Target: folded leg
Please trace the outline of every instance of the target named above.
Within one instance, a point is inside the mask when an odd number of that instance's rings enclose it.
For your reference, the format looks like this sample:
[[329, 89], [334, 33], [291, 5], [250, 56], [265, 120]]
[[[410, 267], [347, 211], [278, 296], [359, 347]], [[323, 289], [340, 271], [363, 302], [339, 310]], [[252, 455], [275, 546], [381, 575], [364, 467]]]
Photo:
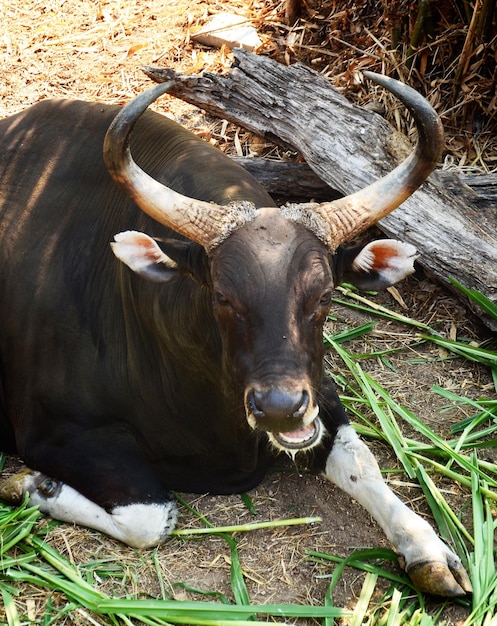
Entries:
[[162, 543], [173, 530], [177, 519], [176, 505], [172, 497], [165, 501], [153, 503], [138, 503], [115, 506], [108, 511], [63, 482], [52, 479], [39, 472], [27, 469], [0, 483], [0, 498], [15, 504], [21, 503], [26, 493], [29, 494], [29, 505], [39, 506], [41, 512], [57, 520], [80, 525], [100, 531], [132, 547], [141, 548], [151, 547]]
[[23, 442], [26, 451], [19, 450], [24, 460], [33, 470], [27, 470], [9, 478], [0, 485], [0, 497], [13, 503], [20, 503], [28, 493], [30, 504], [39, 506], [42, 512], [58, 520], [89, 527], [103, 532], [131, 546], [143, 548], [160, 544], [174, 529], [177, 516], [176, 504], [173, 497], [159, 480], [130, 433], [109, 428], [104, 431], [76, 432], [69, 438], [57, 438], [32, 447]]

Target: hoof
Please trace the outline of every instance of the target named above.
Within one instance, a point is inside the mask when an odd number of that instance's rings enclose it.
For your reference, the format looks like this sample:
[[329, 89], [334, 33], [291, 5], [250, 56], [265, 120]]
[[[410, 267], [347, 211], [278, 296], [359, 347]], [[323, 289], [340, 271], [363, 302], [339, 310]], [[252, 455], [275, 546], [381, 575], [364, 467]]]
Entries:
[[425, 593], [447, 597], [454, 597], [463, 596], [472, 592], [472, 586], [468, 575], [464, 568], [459, 564], [452, 567], [442, 562], [433, 561], [417, 563], [408, 568], [407, 572], [417, 589]]
[[38, 487], [46, 477], [41, 473], [26, 468], [13, 475], [0, 483], [0, 498], [10, 504], [17, 506], [22, 504], [26, 493]]

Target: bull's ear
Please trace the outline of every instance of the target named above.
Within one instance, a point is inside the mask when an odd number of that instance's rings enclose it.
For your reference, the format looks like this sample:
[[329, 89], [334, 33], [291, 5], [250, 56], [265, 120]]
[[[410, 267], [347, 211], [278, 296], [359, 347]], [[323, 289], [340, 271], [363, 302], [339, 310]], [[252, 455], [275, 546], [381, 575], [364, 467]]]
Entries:
[[143, 233], [135, 231], [125, 231], [115, 235], [115, 241], [110, 244], [115, 256], [141, 277], [153, 282], [165, 282], [171, 279], [176, 272], [177, 267], [177, 263], [164, 253], [155, 240]]
[[349, 282], [363, 290], [379, 290], [384, 289], [400, 281], [414, 272], [413, 264], [418, 255], [416, 249], [413, 245], [395, 240], [386, 239], [371, 242], [363, 247], [358, 248], [340, 249], [338, 253], [338, 257], [336, 266], [339, 282]]

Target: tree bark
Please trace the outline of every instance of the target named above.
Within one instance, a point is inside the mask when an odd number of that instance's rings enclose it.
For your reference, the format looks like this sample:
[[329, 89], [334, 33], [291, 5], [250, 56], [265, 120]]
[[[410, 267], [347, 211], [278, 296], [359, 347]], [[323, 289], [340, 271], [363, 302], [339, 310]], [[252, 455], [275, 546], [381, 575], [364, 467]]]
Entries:
[[[173, 79], [177, 82], [172, 94], [199, 107], [216, 116], [230, 120], [271, 141], [298, 150], [311, 168], [328, 186], [344, 195], [357, 191], [393, 169], [409, 152], [410, 144], [380, 116], [352, 104], [329, 84], [325, 78], [302, 64], [287, 67], [268, 58], [237, 49], [233, 66], [225, 77], [206, 73], [200, 76], [180, 75], [167, 68], [144, 68], [145, 73], [158, 83]], [[454, 175], [436, 171], [401, 207], [382, 220], [378, 225], [387, 236], [401, 239], [415, 245], [420, 253], [419, 261], [427, 272], [452, 289], [448, 277], [454, 277], [467, 288], [476, 289], [497, 303], [497, 243], [495, 210], [474, 203], [475, 194]], [[497, 323], [473, 309], [493, 330], [497, 330]]]
[[264, 158], [246, 157], [235, 157], [231, 158], [241, 165], [257, 179], [279, 204], [283, 204], [287, 202], [302, 202], [315, 201], [320, 202], [327, 201], [342, 197], [340, 192], [332, 188], [319, 178], [315, 173], [306, 163], [298, 162], [273, 160]]
[[[327, 184], [304, 162], [286, 161], [255, 157], [244, 157], [232, 156], [231, 158], [250, 172], [266, 189], [269, 193], [282, 202], [291, 201], [327, 201], [344, 196]], [[447, 171], [437, 171], [436, 178], [454, 194], [465, 194], [465, 199], [470, 205], [480, 208], [483, 214], [488, 214], [488, 218], [494, 223], [497, 216], [497, 174], [463, 174]]]

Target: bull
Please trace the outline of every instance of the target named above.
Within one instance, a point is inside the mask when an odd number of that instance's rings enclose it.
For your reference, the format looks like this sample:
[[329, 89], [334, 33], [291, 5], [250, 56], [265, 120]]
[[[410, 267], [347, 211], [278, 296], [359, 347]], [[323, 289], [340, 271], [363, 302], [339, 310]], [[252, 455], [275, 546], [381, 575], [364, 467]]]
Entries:
[[368, 74], [406, 104], [417, 122], [418, 139], [415, 151], [390, 174], [351, 196], [331, 202], [277, 206], [263, 188], [246, 172], [226, 156], [168, 118], [146, 109], [172, 86], [163, 83], [139, 95], [124, 108], [77, 101], [44, 101], [0, 122], [0, 381], [0, 441], [2, 450], [17, 453], [29, 468], [3, 482], [1, 497], [15, 503], [26, 497], [52, 518], [93, 528], [141, 549], [163, 543], [174, 527], [178, 513], [171, 491], [224, 494], [248, 491], [260, 482], [277, 454], [290, 453], [346, 491], [370, 512], [397, 551], [409, 575], [421, 590], [442, 595], [462, 595], [472, 587], [458, 557], [440, 540], [431, 526], [403, 504], [384, 483], [374, 457], [351, 426], [331, 381], [324, 376], [322, 332], [335, 286], [345, 280], [370, 290], [390, 286], [413, 271], [414, 247], [392, 240], [374, 241], [359, 249], [342, 245], [397, 207], [425, 180], [438, 161], [444, 141], [439, 117], [419, 94], [394, 79]]

